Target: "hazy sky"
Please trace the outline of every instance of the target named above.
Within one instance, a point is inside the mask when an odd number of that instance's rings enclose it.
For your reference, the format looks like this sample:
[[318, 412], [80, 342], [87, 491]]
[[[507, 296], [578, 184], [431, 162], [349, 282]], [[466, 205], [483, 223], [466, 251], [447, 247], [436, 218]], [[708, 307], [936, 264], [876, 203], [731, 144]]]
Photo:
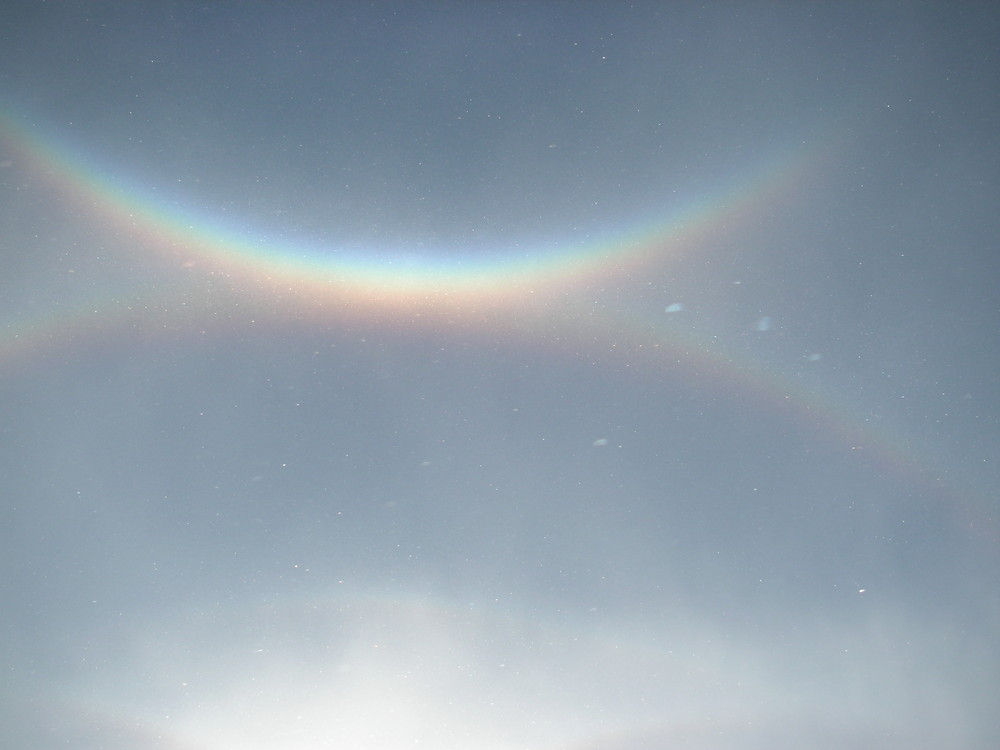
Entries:
[[662, 748], [995, 748], [1000, 738], [995, 702], [1000, 672], [997, 253], [1000, 157], [997, 144], [1000, 13], [967, 3], [71, 3], [9, 3], [0, 26], [0, 527], [3, 685], [0, 743], [9, 747], [194, 750], [397, 750], [658, 750]]

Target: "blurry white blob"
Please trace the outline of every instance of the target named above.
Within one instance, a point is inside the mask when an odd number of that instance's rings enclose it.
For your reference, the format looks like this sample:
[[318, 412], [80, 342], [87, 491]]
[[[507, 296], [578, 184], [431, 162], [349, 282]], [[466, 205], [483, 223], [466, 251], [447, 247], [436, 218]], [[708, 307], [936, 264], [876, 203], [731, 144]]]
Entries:
[[684, 311], [685, 307], [684, 307], [683, 303], [673, 303], [665, 308], [665, 313], [674, 313]]
[[[969, 696], [988, 693], [991, 674], [969, 682], [974, 658], [950, 634], [953, 623], [920, 622], [891, 608], [862, 610], [859, 619], [833, 628], [826, 622], [783, 633], [778, 649], [770, 633], [762, 642], [674, 603], [652, 622], [612, 615], [564, 613], [556, 620], [491, 601], [452, 600], [381, 587], [382, 594], [330, 592], [321, 588], [277, 601], [200, 603], [183, 612], [161, 613], [116, 633], [93, 634], [91, 644], [103, 665], [67, 686], [63, 711], [74, 708], [82, 727], [99, 728], [103, 748], [115, 750], [137, 747], [261, 750], [398, 750], [409, 746], [449, 750], [610, 750], [677, 747], [693, 750], [733, 750], [750, 747], [877, 747], [893, 750], [939, 747], [985, 747], [970, 742]], [[908, 644], [902, 651], [884, 648], [888, 641]]]
[[765, 332], [771, 330], [772, 326], [772, 321], [770, 317], [766, 316], [761, 316], [757, 321], [755, 325], [755, 330], [759, 332]]

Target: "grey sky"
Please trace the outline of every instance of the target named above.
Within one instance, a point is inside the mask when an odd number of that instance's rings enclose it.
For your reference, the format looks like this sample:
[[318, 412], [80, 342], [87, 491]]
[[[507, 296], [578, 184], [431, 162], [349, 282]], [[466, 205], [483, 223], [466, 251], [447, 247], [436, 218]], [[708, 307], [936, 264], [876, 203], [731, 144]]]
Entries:
[[614, 748], [994, 748], [1000, 737], [993, 701], [1000, 666], [996, 456], [998, 403], [996, 62], [1000, 15], [978, 4], [348, 3], [115, 3], [13, 4], [0, 34], [0, 543], [4, 672], [0, 743], [21, 748], [452, 748], [466, 750], [610, 750]]

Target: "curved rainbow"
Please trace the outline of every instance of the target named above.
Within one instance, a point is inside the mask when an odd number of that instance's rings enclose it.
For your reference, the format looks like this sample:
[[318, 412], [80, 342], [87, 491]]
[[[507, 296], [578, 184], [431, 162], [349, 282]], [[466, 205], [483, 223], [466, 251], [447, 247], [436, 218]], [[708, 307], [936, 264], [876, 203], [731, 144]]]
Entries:
[[642, 225], [565, 246], [525, 242], [504, 251], [481, 253], [475, 258], [450, 253], [446, 257], [397, 251], [308, 246], [260, 237], [174, 205], [147, 189], [110, 176], [104, 168], [78, 155], [81, 150], [32, 128], [25, 119], [0, 115], [0, 137], [36, 174], [48, 177], [61, 193], [125, 232], [132, 239], [175, 259], [177, 265], [225, 275], [234, 285], [260, 293], [275, 293], [284, 298], [291, 294], [302, 304], [338, 309], [347, 314], [448, 313], [523, 304], [581, 283], [630, 273], [647, 263], [656, 262], [690, 244], [727, 217], [794, 180], [811, 154], [806, 149], [772, 158], [749, 177], [713, 195], [649, 218]]

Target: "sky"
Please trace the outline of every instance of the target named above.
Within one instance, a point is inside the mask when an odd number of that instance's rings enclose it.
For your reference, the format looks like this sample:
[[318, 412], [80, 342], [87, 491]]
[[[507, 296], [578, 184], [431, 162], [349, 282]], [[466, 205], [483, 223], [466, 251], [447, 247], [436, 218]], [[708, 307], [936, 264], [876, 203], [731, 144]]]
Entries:
[[238, 750], [617, 750], [789, 748], [996, 748], [1000, 738], [995, 702], [1000, 674], [998, 295], [1000, 12], [980, 3], [117, 2], [7, 3], [0, 36], [0, 622], [0, 745], [23, 748]]

